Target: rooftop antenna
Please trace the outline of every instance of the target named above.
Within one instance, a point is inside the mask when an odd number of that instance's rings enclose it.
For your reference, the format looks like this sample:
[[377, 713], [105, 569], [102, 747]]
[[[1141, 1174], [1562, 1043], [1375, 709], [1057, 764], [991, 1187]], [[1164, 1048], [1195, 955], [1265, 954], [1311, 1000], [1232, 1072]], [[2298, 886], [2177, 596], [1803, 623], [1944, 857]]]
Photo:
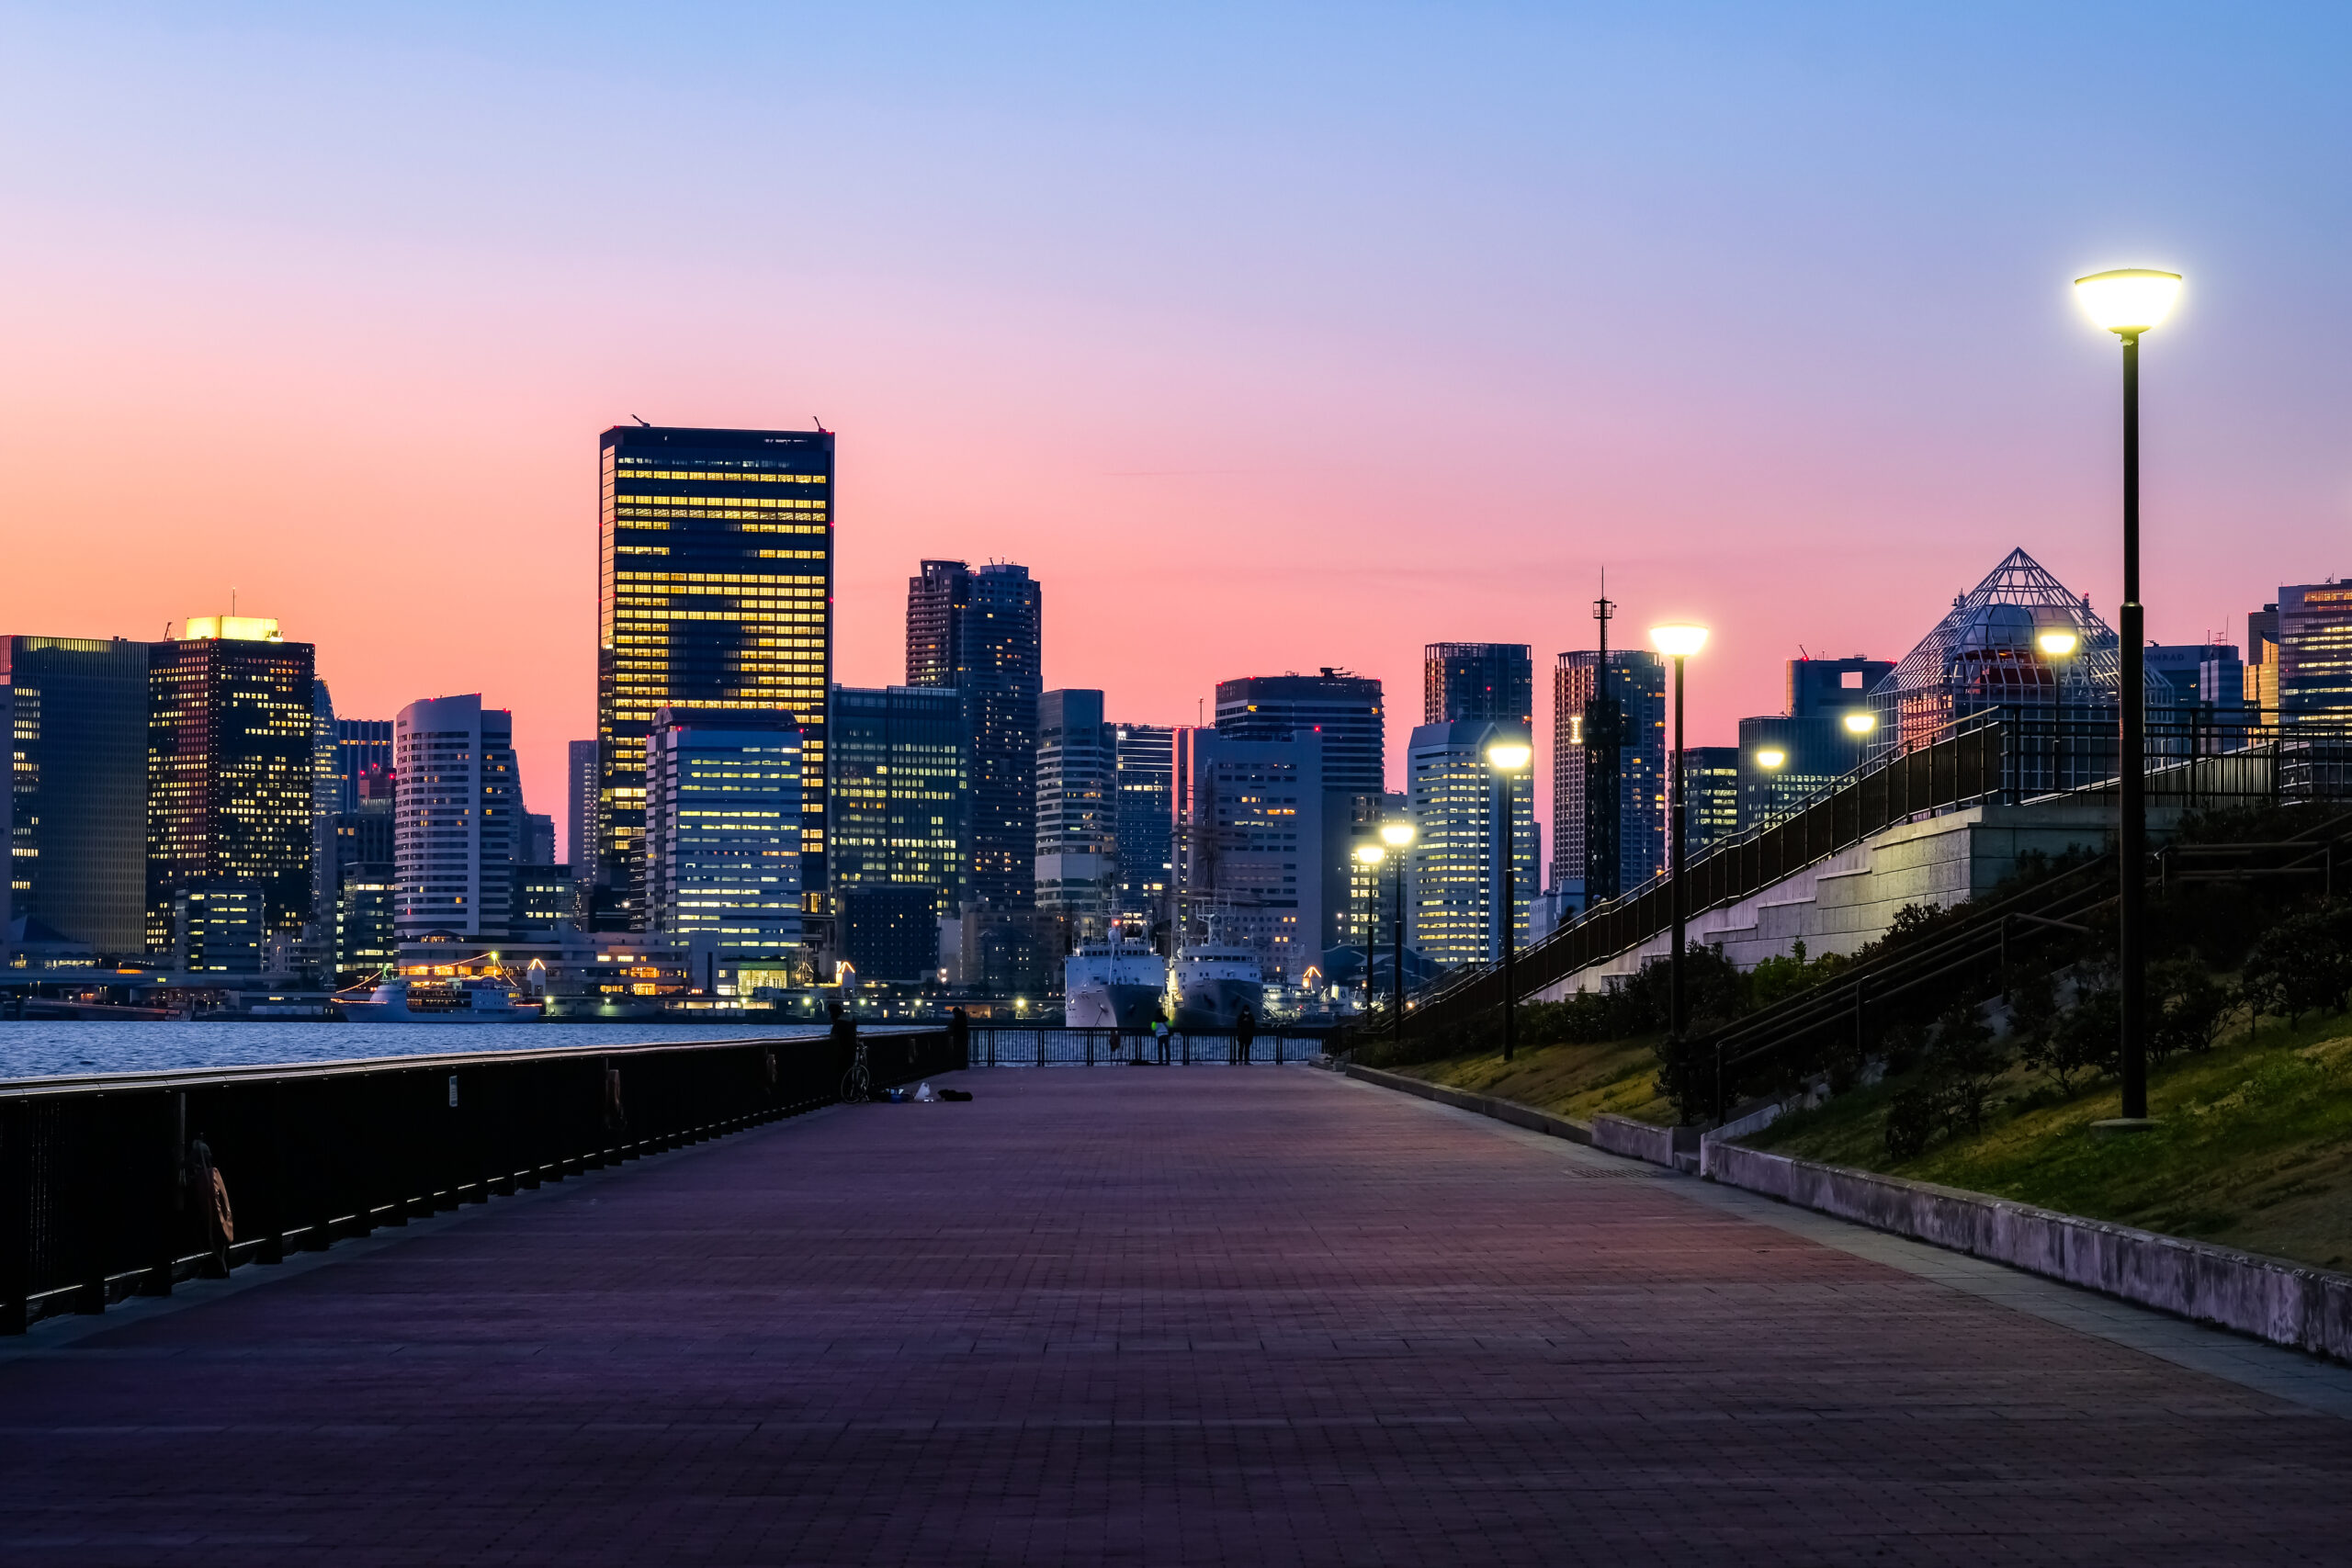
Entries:
[[824, 426], [820, 416], [812, 415], [812, 421], [814, 422], [817, 432], [820, 434], [832, 434]]
[[629, 416], [641, 427], [651, 428], [650, 422], [646, 421], [640, 416], [633, 414]]

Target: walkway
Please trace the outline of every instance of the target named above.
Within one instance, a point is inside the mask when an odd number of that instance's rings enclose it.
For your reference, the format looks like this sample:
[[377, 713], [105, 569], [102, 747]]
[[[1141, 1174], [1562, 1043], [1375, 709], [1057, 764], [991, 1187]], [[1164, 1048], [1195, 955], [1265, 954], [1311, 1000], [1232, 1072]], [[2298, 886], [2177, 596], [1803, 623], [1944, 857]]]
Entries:
[[[2005, 1303], [1911, 1268], [1808, 1238], [1747, 1199], [1307, 1069], [975, 1071], [972, 1104], [845, 1108], [491, 1205], [100, 1320], [45, 1327], [0, 1359], [0, 1563], [1477, 1563], [2343, 1562], [2352, 1552], [2352, 1421]], [[2233, 1354], [2275, 1353], [2116, 1308], [2113, 1314]], [[2311, 1371], [2323, 1404], [2347, 1373]]]

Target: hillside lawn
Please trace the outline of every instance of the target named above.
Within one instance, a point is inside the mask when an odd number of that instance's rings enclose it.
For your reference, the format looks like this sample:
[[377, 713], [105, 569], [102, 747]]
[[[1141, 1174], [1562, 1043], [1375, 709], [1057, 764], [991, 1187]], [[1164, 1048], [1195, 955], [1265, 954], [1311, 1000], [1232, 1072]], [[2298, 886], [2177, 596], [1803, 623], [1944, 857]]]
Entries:
[[1667, 1125], [1676, 1121], [1672, 1106], [1656, 1092], [1657, 1035], [1643, 1035], [1608, 1043], [1557, 1044], [1517, 1050], [1508, 1066], [1496, 1050], [1390, 1069], [1407, 1076], [1503, 1099], [1582, 1122], [1601, 1111]]

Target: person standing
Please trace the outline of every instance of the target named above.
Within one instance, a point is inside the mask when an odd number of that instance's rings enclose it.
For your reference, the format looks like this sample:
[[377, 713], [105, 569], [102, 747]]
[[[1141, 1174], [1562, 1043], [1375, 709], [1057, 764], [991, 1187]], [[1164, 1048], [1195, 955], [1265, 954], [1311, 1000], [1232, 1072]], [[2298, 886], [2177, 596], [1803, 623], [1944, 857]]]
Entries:
[[961, 1005], [951, 1008], [948, 1021], [948, 1030], [952, 1056], [957, 1067], [968, 1067], [970, 1028], [968, 1016]]
[[1255, 1022], [1251, 1010], [1244, 1005], [1237, 1012], [1235, 1032], [1235, 1065], [1248, 1065], [1255, 1034]]

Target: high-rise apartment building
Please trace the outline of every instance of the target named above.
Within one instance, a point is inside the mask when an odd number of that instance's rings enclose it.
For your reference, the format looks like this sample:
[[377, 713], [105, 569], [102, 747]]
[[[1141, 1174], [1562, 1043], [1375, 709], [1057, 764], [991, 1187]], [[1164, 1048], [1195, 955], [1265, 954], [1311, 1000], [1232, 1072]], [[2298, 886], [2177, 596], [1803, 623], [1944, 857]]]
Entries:
[[1297, 985], [1310, 967], [1319, 968], [1329, 941], [1331, 903], [1340, 887], [1334, 842], [1344, 843], [1346, 824], [1326, 814], [1337, 793], [1327, 789], [1323, 737], [1309, 727], [1275, 739], [1242, 740], [1218, 731], [1192, 731], [1184, 888], [1193, 921], [1216, 919], [1222, 940], [1255, 950], [1266, 977]]
[[790, 715], [802, 736], [802, 908], [816, 916], [825, 912], [827, 795], [826, 702], [831, 678], [834, 438], [831, 433], [620, 426], [601, 435], [600, 607], [596, 875], [608, 898], [627, 897], [630, 919], [642, 928], [646, 735], [664, 706]]
[[1608, 698], [1615, 705], [1621, 728], [1613, 768], [1616, 794], [1614, 887], [1589, 887], [1593, 847], [1589, 841], [1589, 766], [1586, 711], [1600, 692], [1600, 659], [1597, 649], [1558, 654], [1553, 682], [1553, 776], [1551, 880], [1568, 909], [1580, 910], [1589, 903], [1633, 891], [1664, 865], [1668, 701], [1666, 663], [1647, 649], [1611, 649], [1607, 662]]
[[1168, 903], [1174, 883], [1173, 828], [1175, 812], [1174, 730], [1167, 726], [1117, 725], [1114, 727], [1115, 797], [1114, 832], [1115, 847], [1114, 919], [1137, 923], [1147, 937], [1168, 915]]
[[2352, 584], [2328, 583], [2280, 587], [2278, 604], [2278, 707], [2283, 720], [2352, 719]]
[[478, 694], [416, 701], [402, 709], [395, 721], [396, 795], [394, 857], [399, 889], [395, 920], [398, 937], [405, 942], [433, 936], [481, 940], [503, 939], [510, 931], [511, 868], [519, 859], [522, 804], [510, 712], [485, 708]]
[[1095, 940], [1108, 934], [1116, 883], [1116, 743], [1113, 728], [1104, 719], [1103, 693], [1098, 690], [1057, 690], [1041, 695], [1036, 776], [1035, 884], [1038, 908], [1066, 918], [1073, 940]]
[[1315, 734], [1322, 741], [1324, 787], [1341, 798], [1323, 804], [1324, 816], [1340, 830], [1329, 850], [1334, 864], [1325, 868], [1329, 895], [1325, 907], [1330, 924], [1322, 936], [1326, 945], [1358, 944], [1364, 941], [1369, 896], [1378, 874], [1353, 860], [1353, 845], [1374, 835], [1385, 797], [1385, 716], [1381, 682], [1323, 666], [1317, 675], [1254, 676], [1222, 682], [1216, 688], [1216, 733], [1235, 740], [1276, 741], [1294, 735]]
[[913, 685], [875, 688], [834, 687], [831, 721], [832, 776], [831, 880], [835, 891], [873, 886], [925, 889], [935, 919], [955, 913], [959, 883], [967, 863], [963, 836], [967, 829], [964, 709], [958, 691]]
[[1480, 720], [1513, 724], [1532, 730], [1532, 667], [1530, 646], [1484, 643], [1437, 643], [1426, 647], [1424, 665], [1424, 725]]
[[126, 640], [18, 636], [0, 638], [0, 705], [12, 742], [0, 803], [0, 845], [6, 845], [7, 875], [0, 885], [0, 957], [5, 957], [19, 921], [31, 940], [57, 939], [88, 947], [97, 957], [134, 957], [147, 951], [147, 829], [148, 645]]
[[595, 812], [599, 772], [597, 741], [574, 740], [568, 743], [566, 775], [567, 789], [566, 860], [577, 880], [593, 880], [594, 873]]
[[910, 582], [907, 621], [907, 685], [956, 688], [965, 728], [967, 788], [966, 864], [960, 900], [1001, 908], [1034, 908], [1036, 846], [1035, 777], [1039, 701], [1042, 692], [1042, 589], [1023, 566], [995, 561], [975, 570], [963, 561], [925, 560]]
[[292, 933], [312, 916], [313, 647], [282, 640], [276, 620], [260, 617], [205, 616], [187, 619], [182, 638], [149, 645], [147, 945], [157, 953], [171, 948], [176, 891], [200, 882], [260, 888], [267, 935]]
[[800, 799], [803, 769], [801, 737], [789, 717], [724, 711], [706, 714], [663, 708], [648, 735], [645, 882], [651, 928], [674, 942], [708, 939], [721, 961], [785, 964], [797, 960], [802, 941]]
[[1439, 968], [1497, 962], [1502, 955], [1505, 854], [1514, 870], [1510, 918], [1516, 942], [1527, 941], [1530, 908], [1538, 891], [1538, 844], [1533, 815], [1532, 771], [1501, 775], [1486, 761], [1487, 749], [1498, 740], [1529, 740], [1528, 731], [1517, 724], [1481, 720], [1421, 726], [1413, 730], [1407, 755], [1408, 807], [1418, 833], [1408, 852], [1408, 942]]

